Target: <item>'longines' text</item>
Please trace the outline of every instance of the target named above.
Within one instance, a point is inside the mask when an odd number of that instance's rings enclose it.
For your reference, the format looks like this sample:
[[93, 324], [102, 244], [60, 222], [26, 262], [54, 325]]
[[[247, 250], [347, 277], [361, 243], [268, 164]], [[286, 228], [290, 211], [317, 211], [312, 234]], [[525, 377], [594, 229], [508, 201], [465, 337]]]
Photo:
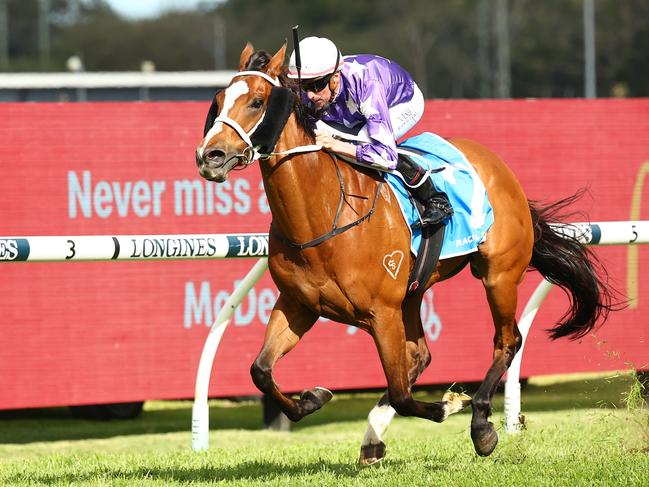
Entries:
[[140, 241], [131, 238], [133, 248], [130, 258], [151, 258], [174, 257], [208, 257], [216, 255], [217, 247], [215, 238], [160, 238], [150, 239], [146, 238]]

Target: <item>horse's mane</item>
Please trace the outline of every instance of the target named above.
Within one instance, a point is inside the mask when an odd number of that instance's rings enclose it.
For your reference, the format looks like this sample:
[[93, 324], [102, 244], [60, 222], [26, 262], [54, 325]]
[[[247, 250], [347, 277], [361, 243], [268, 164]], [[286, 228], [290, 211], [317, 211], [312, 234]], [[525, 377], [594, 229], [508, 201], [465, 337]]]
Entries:
[[[293, 112], [295, 115], [298, 125], [311, 137], [315, 137], [314, 131], [317, 118], [315, 110], [309, 105], [302, 102], [299, 95], [299, 87], [297, 81], [292, 79], [287, 76], [287, 68], [285, 65], [278, 77], [281, 85], [287, 88], [293, 93], [294, 97]], [[251, 55], [244, 70], [259, 71], [264, 71], [271, 59], [271, 55], [266, 50], [259, 50]]]

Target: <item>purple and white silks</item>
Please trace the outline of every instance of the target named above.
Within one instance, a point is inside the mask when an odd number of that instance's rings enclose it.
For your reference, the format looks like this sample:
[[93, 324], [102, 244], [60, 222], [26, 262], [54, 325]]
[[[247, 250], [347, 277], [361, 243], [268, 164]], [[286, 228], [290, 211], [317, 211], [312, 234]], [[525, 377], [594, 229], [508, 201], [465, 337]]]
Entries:
[[418, 122], [423, 113], [423, 95], [408, 72], [396, 63], [380, 56], [372, 55], [353, 55], [344, 57], [344, 62], [341, 71], [339, 94], [320, 118], [325, 122], [332, 122], [343, 125], [348, 128], [362, 128], [372, 142], [358, 144], [356, 151], [356, 161], [384, 168], [395, 169], [397, 160], [396, 141]]

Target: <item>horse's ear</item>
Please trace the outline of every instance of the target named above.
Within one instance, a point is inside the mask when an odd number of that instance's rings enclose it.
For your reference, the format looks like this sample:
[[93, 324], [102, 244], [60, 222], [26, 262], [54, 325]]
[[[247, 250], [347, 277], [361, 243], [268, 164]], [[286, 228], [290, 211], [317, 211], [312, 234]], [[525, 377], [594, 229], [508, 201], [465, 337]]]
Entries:
[[252, 44], [248, 42], [242, 51], [240, 57], [239, 71], [245, 70], [250, 58], [254, 52], [254, 48]]
[[267, 74], [274, 77], [279, 75], [282, 71], [286, 54], [287, 45], [286, 41], [275, 55], [270, 60], [267, 67]]

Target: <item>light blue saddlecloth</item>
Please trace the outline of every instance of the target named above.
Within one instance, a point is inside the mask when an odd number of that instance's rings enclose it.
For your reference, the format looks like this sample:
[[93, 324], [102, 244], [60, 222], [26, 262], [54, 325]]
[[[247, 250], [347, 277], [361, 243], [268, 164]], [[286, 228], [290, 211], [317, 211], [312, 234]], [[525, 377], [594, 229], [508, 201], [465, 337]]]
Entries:
[[[432, 133], [426, 132], [401, 142], [398, 148], [406, 150], [413, 148], [425, 153], [423, 156], [409, 152], [423, 167], [430, 169], [445, 168], [440, 172], [430, 174], [437, 189], [446, 193], [454, 210], [454, 215], [446, 224], [446, 231], [440, 257], [442, 259], [475, 252], [493, 223], [493, 211], [484, 187], [475, 170], [459, 150], [444, 139]], [[403, 181], [397, 176], [386, 173], [386, 179], [400, 203], [403, 215], [409, 226], [419, 219], [418, 213], [409, 197]], [[421, 241], [421, 229], [411, 230], [412, 239], [411, 246], [413, 253], [417, 254]]]

